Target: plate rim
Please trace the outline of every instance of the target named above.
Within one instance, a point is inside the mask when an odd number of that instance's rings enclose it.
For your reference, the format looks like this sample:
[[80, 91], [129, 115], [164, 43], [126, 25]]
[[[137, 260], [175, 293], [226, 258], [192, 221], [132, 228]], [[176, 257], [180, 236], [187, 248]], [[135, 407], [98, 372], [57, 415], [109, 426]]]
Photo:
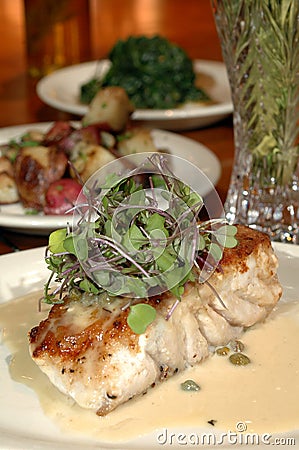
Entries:
[[[231, 98], [230, 101], [222, 102], [213, 105], [199, 106], [189, 110], [187, 109], [178, 108], [163, 110], [138, 109], [132, 113], [132, 120], [146, 120], [151, 121], [158, 120], [162, 122], [166, 122], [180, 119], [185, 120], [197, 118], [205, 118], [221, 115], [230, 115], [233, 111], [233, 106]], [[101, 59], [68, 66], [57, 70], [45, 76], [39, 80], [36, 86], [36, 91], [38, 96], [42, 101], [50, 106], [65, 112], [81, 115], [86, 114], [88, 106], [77, 104], [68, 105], [65, 101], [53, 99], [46, 91], [56, 79], [63, 76], [67, 76], [71, 71], [89, 68], [95, 70], [97, 64], [101, 63], [106, 65], [109, 60], [105, 59]], [[201, 59], [193, 59], [194, 66], [200, 65], [207, 70], [207, 67], [225, 71], [227, 77], [225, 64], [221, 61]], [[226, 87], [229, 91], [228, 77], [225, 81]]]

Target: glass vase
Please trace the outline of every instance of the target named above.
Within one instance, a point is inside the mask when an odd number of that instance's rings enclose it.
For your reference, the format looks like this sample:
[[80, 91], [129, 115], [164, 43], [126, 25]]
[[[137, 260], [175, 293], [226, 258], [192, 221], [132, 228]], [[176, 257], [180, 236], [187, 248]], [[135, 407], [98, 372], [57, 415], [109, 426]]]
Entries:
[[298, 228], [299, 219], [298, 204], [299, 200], [298, 169], [298, 117], [299, 81], [299, 0], [212, 0], [212, 4], [215, 21], [230, 82], [234, 111], [233, 115], [235, 154], [230, 186], [224, 207], [227, 220], [231, 223], [241, 223], [265, 232], [275, 241], [299, 243]]

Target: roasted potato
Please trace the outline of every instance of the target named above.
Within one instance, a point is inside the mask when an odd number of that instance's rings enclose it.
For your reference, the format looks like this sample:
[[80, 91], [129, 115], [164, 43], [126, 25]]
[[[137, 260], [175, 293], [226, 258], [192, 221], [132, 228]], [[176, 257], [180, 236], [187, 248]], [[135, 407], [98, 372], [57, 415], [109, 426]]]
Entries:
[[42, 210], [45, 204], [45, 194], [50, 184], [56, 180], [60, 179], [65, 173], [67, 165], [67, 159], [66, 155], [55, 147], [33, 146], [35, 147], [25, 147], [20, 150], [15, 162], [15, 177], [16, 183], [22, 203], [25, 207], [34, 208], [38, 210]]
[[127, 132], [119, 141], [117, 147], [119, 152], [121, 156], [124, 156], [137, 153], [150, 152], [156, 152], [157, 148], [154, 143], [151, 133], [149, 129], [141, 128], [134, 128]]
[[0, 204], [8, 204], [15, 203], [19, 201], [19, 196], [17, 187], [14, 179], [12, 176], [5, 172], [1, 172], [0, 175]]
[[14, 203], [19, 201], [19, 196], [16, 184], [14, 177], [14, 172], [13, 165], [9, 159], [5, 156], [1, 156], [0, 159], [0, 204], [7, 204]]
[[[108, 163], [116, 159], [112, 152], [99, 145], [84, 145], [82, 144], [78, 153], [78, 157], [72, 161], [72, 163], [75, 169], [80, 176], [82, 182], [86, 182], [89, 177], [99, 169]], [[71, 170], [73, 178], [76, 176]]]
[[89, 110], [82, 120], [82, 124], [85, 126], [96, 123], [101, 124], [107, 128], [107, 131], [121, 132], [126, 128], [130, 115], [133, 111], [132, 105], [124, 89], [119, 87], [109, 87], [100, 89], [89, 106]]

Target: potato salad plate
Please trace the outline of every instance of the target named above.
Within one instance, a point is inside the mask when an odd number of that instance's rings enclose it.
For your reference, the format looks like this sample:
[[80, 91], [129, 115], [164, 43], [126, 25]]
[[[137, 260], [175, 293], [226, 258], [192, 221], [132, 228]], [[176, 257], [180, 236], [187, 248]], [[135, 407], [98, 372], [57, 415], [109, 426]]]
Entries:
[[[204, 177], [200, 180], [200, 184], [197, 188], [202, 196], [206, 196], [212, 189], [219, 179], [221, 171], [220, 163], [215, 154], [202, 144], [190, 139], [165, 130], [154, 129], [151, 132], [156, 148], [165, 150], [169, 153], [184, 159], [201, 169], [206, 178]], [[28, 233], [41, 234], [47, 234], [54, 229], [64, 227], [70, 222], [70, 216], [66, 215], [57, 215], [29, 214], [20, 203], [11, 203], [13, 204], [0, 205], [0, 226], [11, 229]], [[52, 123], [46, 123], [44, 122], [8, 127], [0, 129], [0, 144], [4, 144], [13, 139], [17, 139], [22, 135], [30, 130], [39, 130], [44, 132], [51, 128]], [[178, 171], [181, 168], [177, 167]]]

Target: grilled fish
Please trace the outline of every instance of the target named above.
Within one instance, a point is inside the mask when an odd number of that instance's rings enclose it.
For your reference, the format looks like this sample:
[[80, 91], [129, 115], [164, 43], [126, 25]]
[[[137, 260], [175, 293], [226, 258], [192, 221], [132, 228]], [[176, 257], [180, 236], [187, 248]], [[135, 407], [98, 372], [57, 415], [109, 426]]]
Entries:
[[159, 297], [154, 297], [144, 300], [156, 308], [157, 314], [155, 321], [149, 326], [144, 334], [138, 335], [131, 330], [127, 323], [128, 310], [122, 308], [127, 299], [117, 299], [101, 308], [98, 298], [87, 294], [80, 299], [66, 298], [64, 303], [53, 306], [47, 318], [29, 332], [29, 345], [32, 358], [58, 389], [73, 398], [81, 407], [93, 409], [100, 415], [105, 415], [121, 404], [135, 396], [146, 392], [149, 388], [175, 374], [206, 359], [217, 346], [226, 344], [233, 339], [238, 338], [246, 328], [264, 320], [276, 304], [283, 292], [277, 276], [278, 262], [268, 236], [244, 226], [239, 226], [237, 235], [238, 246], [231, 249], [225, 249], [221, 264], [221, 270], [214, 272], [207, 283], [191, 283], [187, 287], [184, 297], [169, 319], [165, 319], [175, 300], [169, 293]]

